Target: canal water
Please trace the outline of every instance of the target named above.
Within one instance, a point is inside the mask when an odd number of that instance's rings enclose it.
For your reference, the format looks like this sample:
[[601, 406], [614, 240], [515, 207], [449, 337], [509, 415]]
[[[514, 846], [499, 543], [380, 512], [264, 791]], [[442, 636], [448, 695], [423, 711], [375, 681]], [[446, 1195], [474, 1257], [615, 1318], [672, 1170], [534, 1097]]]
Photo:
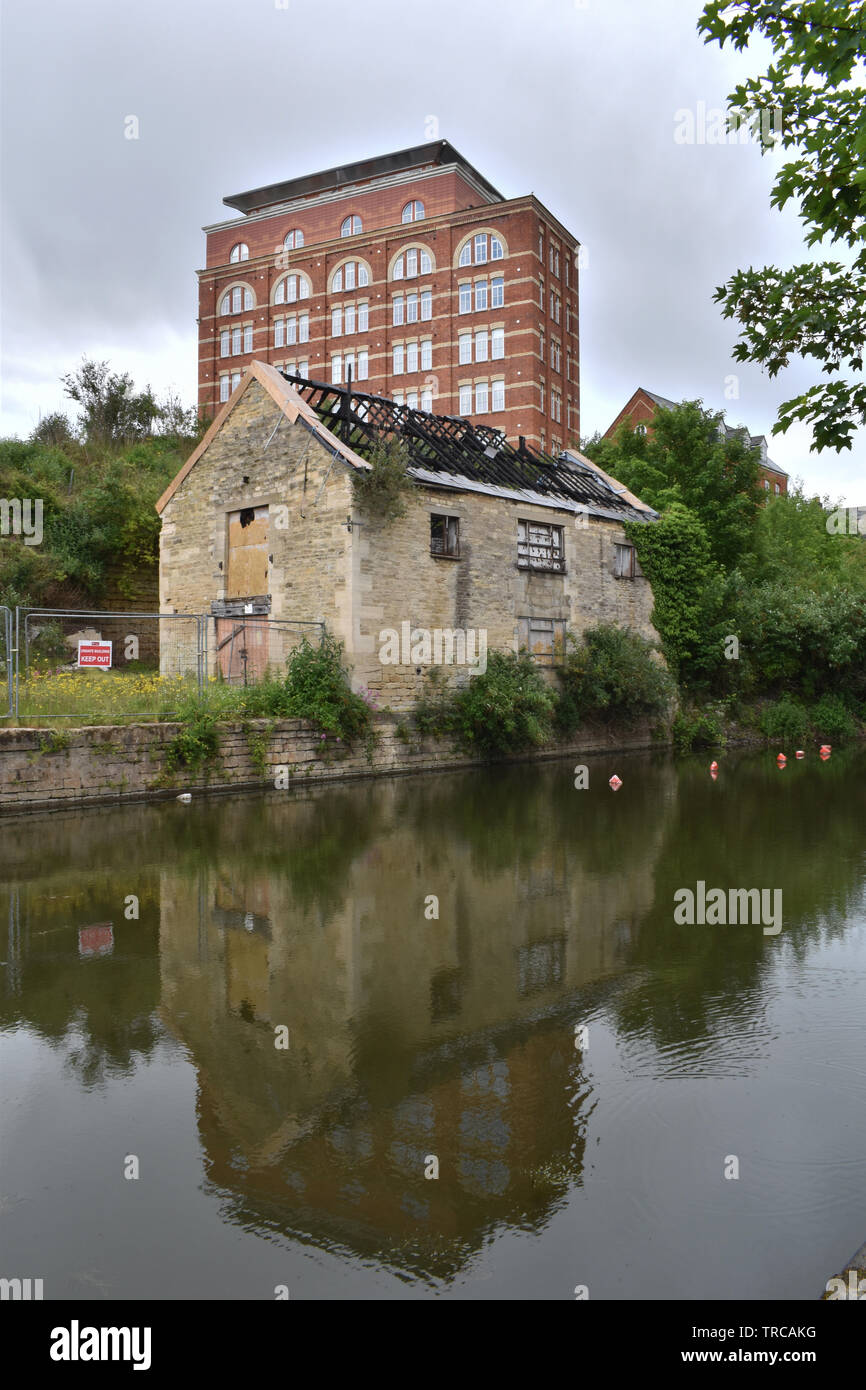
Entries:
[[[589, 788], [575, 788], [574, 760], [240, 797], [198, 799], [2, 821], [0, 1044], [0, 1276], [43, 1279], [44, 1298], [121, 1299], [425, 1298], [592, 1299], [814, 1299], [866, 1237], [866, 749], [776, 767], [772, 751], [727, 754], [714, 783], [705, 757], [675, 761], [667, 754], [588, 758]], [[782, 891], [782, 924], [676, 922], [674, 895], [716, 888]]]

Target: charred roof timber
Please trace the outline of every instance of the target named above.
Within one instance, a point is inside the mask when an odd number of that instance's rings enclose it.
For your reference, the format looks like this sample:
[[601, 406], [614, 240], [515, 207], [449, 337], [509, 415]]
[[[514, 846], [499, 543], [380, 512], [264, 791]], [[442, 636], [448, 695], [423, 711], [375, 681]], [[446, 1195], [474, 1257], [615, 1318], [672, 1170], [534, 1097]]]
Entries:
[[469, 171], [478, 185], [482, 187], [492, 202], [502, 202], [504, 197], [448, 142], [440, 139], [386, 155], [367, 159], [225, 197], [222, 202], [246, 215], [275, 204], [288, 202], [331, 190], [344, 188], [413, 169], [433, 167], [440, 165], [457, 165]]
[[461, 417], [440, 416], [401, 405], [379, 396], [356, 391], [351, 384], [343, 386], [314, 381], [288, 373], [281, 373], [334, 435], [363, 458], [369, 458], [380, 436], [399, 435], [408, 445], [410, 472], [420, 480], [459, 490], [462, 482], [472, 489], [526, 500], [529, 493], [551, 506], [561, 502], [565, 510], [586, 509], [596, 515], [614, 520], [646, 521], [656, 515], [650, 510], [637, 510], [589, 466], [564, 453], [558, 458], [531, 450], [522, 436], [517, 449], [507, 441], [503, 431], [472, 423]]

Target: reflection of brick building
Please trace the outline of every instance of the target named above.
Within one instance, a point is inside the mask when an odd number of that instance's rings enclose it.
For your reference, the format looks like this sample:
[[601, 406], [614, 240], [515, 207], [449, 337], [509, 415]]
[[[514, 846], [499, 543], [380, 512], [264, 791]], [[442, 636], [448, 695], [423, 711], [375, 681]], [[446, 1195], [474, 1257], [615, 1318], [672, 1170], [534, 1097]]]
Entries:
[[[632, 428], [651, 432], [653, 420], [658, 410], [675, 408], [679, 403], [639, 387], [603, 435], [606, 439], [612, 437], [623, 422], [631, 423]], [[745, 426], [730, 426], [724, 422], [723, 427], [727, 437], [739, 436], [753, 447], [759, 447], [761, 452], [761, 481], [766, 492], [776, 495], [787, 493], [788, 474], [768, 458], [766, 436], [751, 436]]]
[[345, 381], [349, 371], [363, 389], [438, 414], [467, 416], [554, 452], [579, 438], [578, 242], [532, 194], [507, 200], [446, 141], [436, 142], [225, 198], [242, 216], [207, 227], [206, 268], [199, 272], [199, 404], [213, 414], [254, 358], [319, 381]]

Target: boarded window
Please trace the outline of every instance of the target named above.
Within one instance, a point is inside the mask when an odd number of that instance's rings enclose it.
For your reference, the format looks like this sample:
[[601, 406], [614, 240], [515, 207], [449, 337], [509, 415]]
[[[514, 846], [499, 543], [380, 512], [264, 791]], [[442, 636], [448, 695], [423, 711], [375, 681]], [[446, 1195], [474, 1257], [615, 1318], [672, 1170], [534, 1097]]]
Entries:
[[518, 521], [518, 566], [522, 568], [537, 569], [561, 572], [565, 571], [563, 528], [545, 523]]
[[565, 648], [566, 632], [566, 620], [523, 617], [518, 619], [518, 644], [519, 650], [528, 652], [538, 664], [552, 666], [561, 662]]
[[431, 529], [430, 546], [431, 554], [459, 558], [459, 518], [434, 514], [430, 514]]
[[615, 578], [633, 578], [635, 574], [635, 549], [632, 545], [620, 544], [615, 544]]
[[268, 594], [268, 552], [269, 508], [265, 506], [256, 506], [230, 513], [228, 517], [229, 537], [227, 587], [226, 598], [249, 598]]

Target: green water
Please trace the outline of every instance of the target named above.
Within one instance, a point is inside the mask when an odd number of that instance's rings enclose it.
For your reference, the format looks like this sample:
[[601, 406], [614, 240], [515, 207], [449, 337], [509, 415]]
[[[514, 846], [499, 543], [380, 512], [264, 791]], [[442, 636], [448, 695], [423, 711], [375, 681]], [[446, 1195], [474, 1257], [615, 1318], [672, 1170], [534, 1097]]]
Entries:
[[[575, 790], [573, 760], [251, 797], [222, 797], [0, 821], [0, 918], [7, 930], [0, 985], [0, 1276], [43, 1278], [45, 1298], [266, 1298], [284, 1285], [292, 1298], [570, 1298], [584, 1284], [591, 1299], [814, 1298], [866, 1237], [866, 749], [776, 767], [772, 752], [727, 755], [715, 784], [702, 757], [676, 762], [666, 755], [588, 757], [590, 788]], [[709, 887], [782, 890], [782, 926], [676, 924], [673, 894], [700, 881]], [[615, 770], [625, 785], [614, 795], [606, 781]]]

